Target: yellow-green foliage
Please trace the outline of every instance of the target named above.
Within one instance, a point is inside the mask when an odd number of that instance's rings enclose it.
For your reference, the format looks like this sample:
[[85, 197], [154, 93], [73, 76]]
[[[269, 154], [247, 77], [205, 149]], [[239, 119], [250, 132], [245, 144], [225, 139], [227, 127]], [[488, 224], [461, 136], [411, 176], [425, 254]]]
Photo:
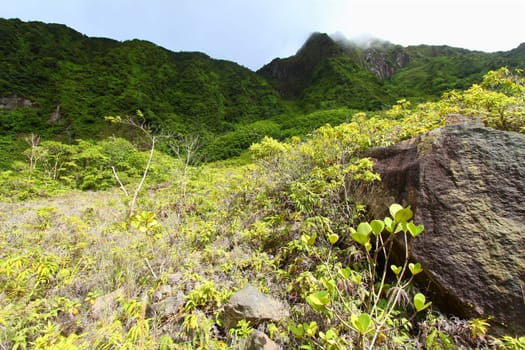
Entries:
[[517, 70], [513, 72], [506, 68], [501, 68], [497, 70], [489, 72], [484, 78], [481, 84], [475, 84], [470, 88], [463, 92], [455, 91], [445, 94], [442, 103], [451, 111], [481, 118], [487, 126], [500, 129], [514, 131], [519, 131], [523, 132], [525, 129], [525, 78], [522, 70]]
[[[366, 210], [359, 202], [359, 194], [369, 181], [381, 181], [366, 153], [372, 147], [387, 146], [444, 125], [447, 113], [486, 111], [485, 119], [497, 123], [502, 113], [473, 102], [472, 92], [497, 90], [510, 98], [502, 111], [507, 126], [520, 127], [523, 114], [522, 80], [498, 73], [489, 76], [483, 86], [445, 96], [443, 100], [413, 106], [402, 100], [389, 111], [353, 113], [347, 122], [336, 126], [324, 125], [302, 139], [293, 136], [287, 143], [268, 137], [251, 146], [252, 164], [227, 162], [195, 166], [157, 151], [146, 180], [147, 186], [138, 194], [137, 209], [129, 219], [127, 209], [129, 202], [110, 170], [114, 165], [124, 186], [138, 182], [148, 155], [122, 139], [66, 145], [44, 141], [39, 146], [45, 151], [34, 167], [31, 180], [25, 164], [17, 164], [19, 171], [0, 174], [4, 200], [0, 204], [0, 346], [7, 349], [237, 349], [256, 325], [244, 322], [230, 332], [223, 329], [223, 306], [234, 292], [249, 283], [282, 300], [290, 309], [290, 318], [278, 323], [257, 325], [285, 349], [338, 349], [372, 346], [380, 348], [484, 347], [491, 345], [505, 347], [523, 343], [521, 338], [506, 337], [496, 340], [487, 335], [488, 323], [483, 320], [448, 320], [428, 310], [429, 301], [405, 281], [422, 270], [418, 263], [387, 267], [392, 279], [383, 278], [375, 252], [382, 250], [379, 231], [392, 229], [404, 234], [419, 234], [422, 228], [406, 220], [398, 231], [392, 222], [400, 223], [407, 210], [394, 205], [391, 219], [364, 222]], [[450, 331], [455, 327], [467, 330], [463, 339]], [[422, 311], [421, 319], [410, 319], [414, 311]], [[99, 189], [95, 191], [75, 191], [71, 188]]]

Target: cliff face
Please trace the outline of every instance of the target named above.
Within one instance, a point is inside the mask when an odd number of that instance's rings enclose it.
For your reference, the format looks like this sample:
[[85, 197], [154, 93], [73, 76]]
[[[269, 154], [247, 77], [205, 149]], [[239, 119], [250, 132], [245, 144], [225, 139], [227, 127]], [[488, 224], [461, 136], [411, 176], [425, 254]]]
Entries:
[[410, 58], [406, 52], [400, 47], [396, 46], [391, 49], [386, 49], [379, 47], [375, 47], [369, 48], [364, 51], [365, 63], [366, 68], [381, 79], [389, 79], [401, 69], [407, 66], [410, 62]]
[[11, 111], [23, 108], [37, 108], [38, 104], [28, 99], [23, 98], [15, 95], [16, 96], [4, 97], [0, 97], [0, 110], [7, 110]]

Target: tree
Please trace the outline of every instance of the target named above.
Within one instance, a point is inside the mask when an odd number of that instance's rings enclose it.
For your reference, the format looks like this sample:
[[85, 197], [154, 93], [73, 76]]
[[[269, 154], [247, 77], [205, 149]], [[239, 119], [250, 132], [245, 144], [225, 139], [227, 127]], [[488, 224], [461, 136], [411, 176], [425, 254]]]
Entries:
[[[136, 113], [140, 121], [138, 121], [128, 116], [123, 119], [121, 116], [109, 116], [105, 119], [113, 123], [120, 123], [128, 125], [138, 129], [150, 140], [150, 150], [146, 165], [143, 170], [141, 179], [133, 192], [132, 198], [129, 207], [128, 217], [132, 218], [134, 213], [137, 199], [140, 192], [141, 191], [151, 166], [157, 142], [160, 138], [169, 137], [165, 134], [157, 134], [155, 130], [150, 127], [147, 123], [142, 112], [139, 109]], [[128, 196], [128, 192], [118, 176], [114, 166], [112, 166], [113, 173], [123, 192]]]
[[30, 148], [23, 153], [28, 157], [29, 165], [29, 181], [31, 181], [32, 175], [35, 168], [36, 168], [37, 162], [40, 159], [44, 156], [44, 152], [39, 146], [41, 139], [41, 137], [35, 134], [31, 133], [29, 136], [25, 137], [25, 141], [29, 144]]

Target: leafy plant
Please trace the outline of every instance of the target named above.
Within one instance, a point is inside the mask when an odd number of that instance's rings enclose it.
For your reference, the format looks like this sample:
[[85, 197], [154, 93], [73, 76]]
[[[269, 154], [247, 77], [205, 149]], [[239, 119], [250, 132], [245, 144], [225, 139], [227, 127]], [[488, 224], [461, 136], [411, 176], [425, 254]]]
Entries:
[[[354, 296], [346, 294], [344, 286], [362, 279], [350, 278], [355, 274], [350, 267], [330, 272], [335, 266], [325, 259], [323, 271], [327, 274], [318, 279], [323, 289], [307, 295], [305, 299], [312, 309], [330, 318], [336, 317], [344, 329], [357, 332], [359, 346], [363, 348], [373, 348], [381, 338], [394, 329], [410, 325], [410, 321], [400, 317], [397, 308], [405, 294], [414, 276], [422, 271], [421, 265], [408, 262], [407, 234], [415, 238], [423, 232], [423, 225], [415, 225], [411, 220], [413, 213], [409, 208], [404, 208], [397, 204], [392, 204], [389, 208], [391, 216], [384, 219], [360, 223], [356, 229], [351, 228], [351, 238], [364, 248], [367, 261], [367, 269], [364, 275], [370, 288], [356, 300]], [[389, 264], [393, 244], [397, 234], [401, 234], [405, 247], [405, 259], [402, 266], [397, 266]], [[424, 310], [431, 305], [422, 293], [416, 293], [413, 299], [414, 308], [416, 313]], [[387, 271], [394, 271], [395, 279], [393, 284], [387, 284]], [[380, 257], [385, 262], [382, 272], [378, 273]], [[306, 241], [312, 247], [315, 241]], [[338, 271], [339, 283], [334, 277]], [[410, 277], [406, 281], [406, 276], [410, 271]], [[345, 319], [350, 315], [350, 323]]]

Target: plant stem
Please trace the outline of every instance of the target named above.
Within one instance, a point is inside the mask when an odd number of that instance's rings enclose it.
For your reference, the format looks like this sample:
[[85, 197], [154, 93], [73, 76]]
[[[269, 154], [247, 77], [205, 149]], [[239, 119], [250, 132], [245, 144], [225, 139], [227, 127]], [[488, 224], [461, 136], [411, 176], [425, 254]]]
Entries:
[[129, 218], [131, 218], [134, 212], [135, 207], [138, 195], [142, 188], [144, 183], [147, 176], [147, 174], [151, 165], [154, 153], [155, 147], [156, 139], [155, 135], [151, 137], [152, 143], [148, 160], [141, 179], [136, 189], [135, 189], [133, 197], [130, 203], [129, 214]]

